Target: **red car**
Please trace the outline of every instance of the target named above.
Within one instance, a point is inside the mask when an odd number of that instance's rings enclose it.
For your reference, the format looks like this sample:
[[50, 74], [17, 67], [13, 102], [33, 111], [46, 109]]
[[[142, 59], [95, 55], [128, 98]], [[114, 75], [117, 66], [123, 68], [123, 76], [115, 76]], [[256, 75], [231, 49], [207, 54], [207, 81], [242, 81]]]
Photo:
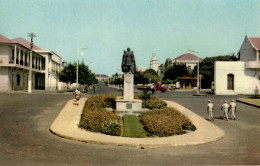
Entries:
[[163, 93], [169, 89], [165, 86], [162, 86], [162, 83], [157, 83], [156, 86], [156, 91], [161, 91]]

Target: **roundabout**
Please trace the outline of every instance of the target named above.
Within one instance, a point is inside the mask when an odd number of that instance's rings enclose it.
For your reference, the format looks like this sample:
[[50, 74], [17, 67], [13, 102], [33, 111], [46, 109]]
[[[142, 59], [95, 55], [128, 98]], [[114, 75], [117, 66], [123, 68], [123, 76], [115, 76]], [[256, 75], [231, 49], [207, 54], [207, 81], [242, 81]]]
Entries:
[[69, 139], [83, 142], [103, 144], [109, 144], [121, 146], [130, 146], [140, 148], [152, 148], [172, 146], [177, 146], [194, 145], [206, 143], [216, 141], [224, 137], [225, 133], [223, 130], [194, 113], [188, 109], [174, 102], [170, 101], [165, 101], [169, 107], [173, 107], [189, 118], [192, 123], [197, 127], [197, 130], [182, 135], [178, 135], [166, 137], [135, 138], [105, 135], [105, 134], [90, 132], [85, 130], [78, 127], [84, 104], [87, 98], [81, 98], [80, 101], [79, 106], [74, 105], [74, 101], [72, 100], [68, 101], [57, 117], [51, 125], [49, 130], [54, 134], [61, 137]]

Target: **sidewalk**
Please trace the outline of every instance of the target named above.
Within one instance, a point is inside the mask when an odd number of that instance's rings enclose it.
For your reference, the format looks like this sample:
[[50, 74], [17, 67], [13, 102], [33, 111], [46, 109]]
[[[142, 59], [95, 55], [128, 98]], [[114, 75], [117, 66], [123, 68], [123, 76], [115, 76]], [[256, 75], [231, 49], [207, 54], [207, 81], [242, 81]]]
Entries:
[[237, 101], [248, 105], [254, 106], [260, 108], [260, 98], [238, 98]]
[[134, 138], [114, 136], [107, 135], [99, 133], [90, 132], [85, 130], [78, 127], [78, 125], [82, 111], [86, 98], [81, 98], [79, 106], [74, 105], [73, 99], [69, 101], [52, 124], [50, 128], [51, 132], [61, 137], [84, 142], [90, 142], [104, 144], [112, 144], [122, 146], [130, 146], [142, 148], [152, 148], [170, 146], [177, 146], [194, 145], [199, 144], [216, 141], [220, 139], [225, 135], [224, 131], [212, 123], [207, 121], [193, 112], [174, 102], [166, 101], [169, 107], [174, 107], [188, 117], [197, 128], [197, 130], [193, 132], [186, 133], [186, 134], [167, 137], [138, 138]]

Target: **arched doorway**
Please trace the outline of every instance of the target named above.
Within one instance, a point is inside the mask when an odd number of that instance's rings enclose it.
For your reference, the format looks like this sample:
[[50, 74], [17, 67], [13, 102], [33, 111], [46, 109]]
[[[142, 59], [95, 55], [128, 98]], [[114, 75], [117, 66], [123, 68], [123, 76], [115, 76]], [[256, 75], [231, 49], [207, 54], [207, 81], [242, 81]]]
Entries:
[[234, 90], [234, 75], [232, 74], [228, 74], [227, 77], [227, 89], [230, 90]]

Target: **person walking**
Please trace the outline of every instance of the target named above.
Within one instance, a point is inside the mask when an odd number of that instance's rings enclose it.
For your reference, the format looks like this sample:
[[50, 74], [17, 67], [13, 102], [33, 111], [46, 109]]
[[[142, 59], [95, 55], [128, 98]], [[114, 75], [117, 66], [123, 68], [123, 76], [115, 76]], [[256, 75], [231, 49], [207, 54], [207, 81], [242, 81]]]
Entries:
[[209, 116], [209, 120], [212, 121], [214, 121], [213, 112], [213, 102], [212, 104], [211, 100], [208, 100], [207, 112]]
[[75, 99], [77, 107], [79, 104], [79, 100], [81, 95], [80, 94], [80, 90], [79, 92], [78, 87], [75, 92]]
[[228, 105], [226, 100], [225, 99], [223, 106], [222, 104], [221, 110], [225, 109], [224, 110], [224, 113], [223, 118], [226, 118], [226, 121], [228, 121], [228, 113], [229, 105]]
[[93, 86], [94, 94], [96, 90], [96, 84], [94, 84]]
[[236, 110], [236, 104], [232, 98], [230, 105], [231, 117], [231, 119], [236, 120], [235, 114]]

